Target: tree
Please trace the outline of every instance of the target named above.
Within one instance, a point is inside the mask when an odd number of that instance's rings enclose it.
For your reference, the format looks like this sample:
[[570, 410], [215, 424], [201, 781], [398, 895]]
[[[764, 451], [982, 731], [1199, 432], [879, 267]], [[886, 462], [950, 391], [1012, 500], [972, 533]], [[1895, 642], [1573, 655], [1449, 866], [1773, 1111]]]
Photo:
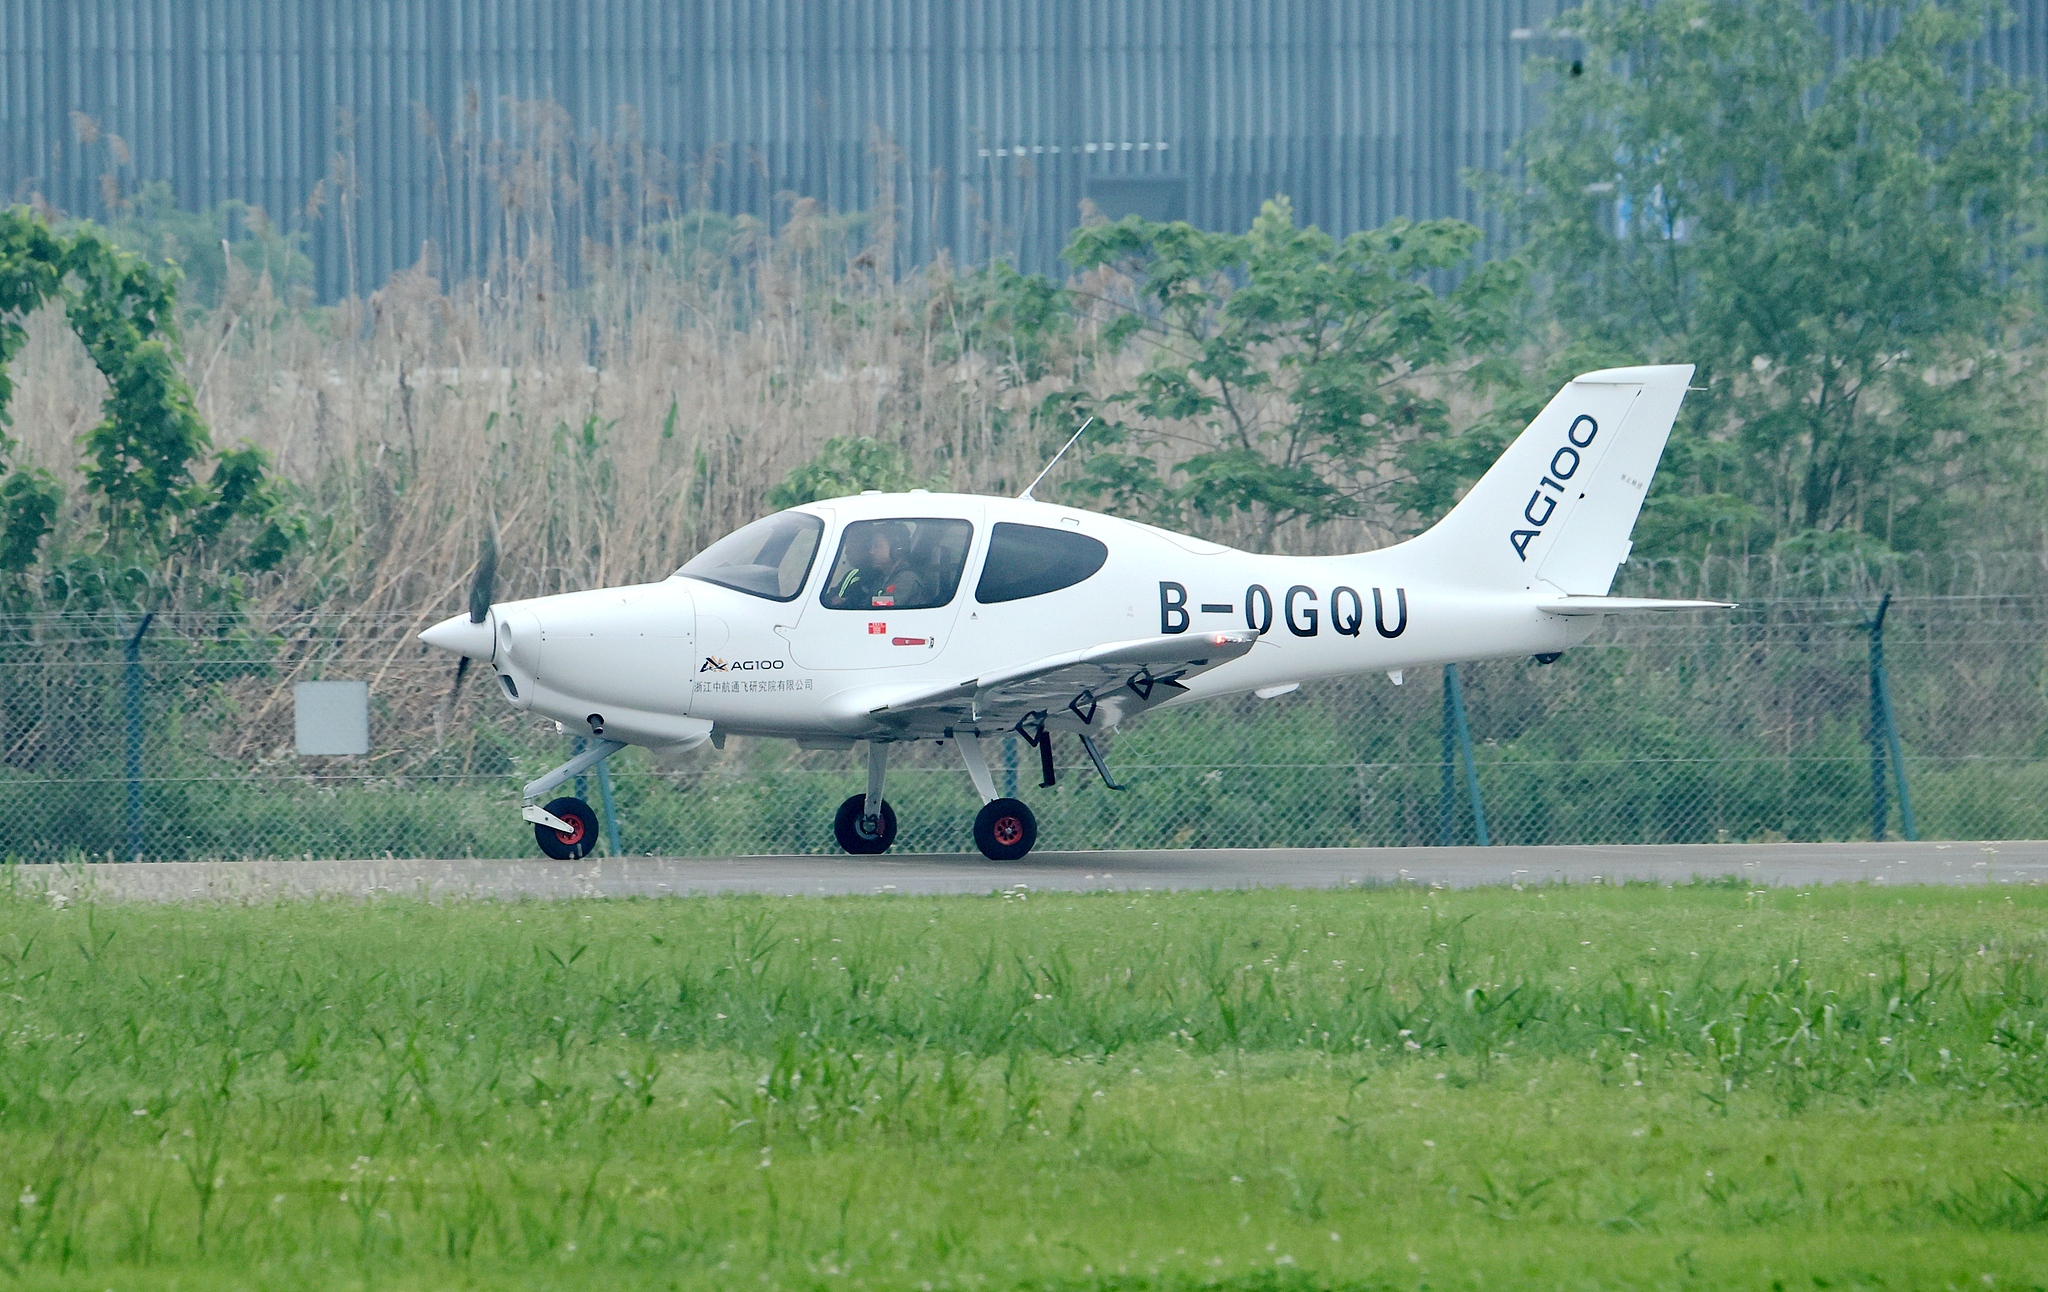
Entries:
[[899, 491], [911, 488], [915, 480], [901, 450], [867, 436], [830, 438], [811, 461], [790, 471], [768, 494], [769, 506], [780, 509], [826, 498], [846, 497], [867, 490]]
[[1070, 293], [1041, 274], [1022, 274], [1008, 261], [996, 260], [987, 266], [956, 277], [940, 277], [932, 308], [940, 321], [938, 359], [948, 363], [972, 354], [989, 363], [1004, 386], [1023, 386], [1043, 379], [1063, 360], [1070, 360], [1074, 336], [1073, 302]]
[[[216, 453], [179, 368], [175, 271], [160, 271], [143, 258], [117, 248], [90, 225], [60, 235], [26, 208], [0, 210], [0, 422], [13, 389], [4, 367], [25, 341], [24, 317], [48, 300], [62, 300], [70, 325], [108, 383], [101, 421], [81, 438], [87, 457], [83, 472], [100, 528], [90, 551], [68, 553], [63, 580], [132, 602], [152, 599], [173, 581], [172, 567], [205, 569], [212, 594], [233, 596], [234, 575], [278, 565], [303, 530], [258, 449], [247, 446]], [[0, 481], [0, 572], [25, 575], [37, 562], [61, 511], [62, 489], [47, 472], [15, 466]], [[195, 473], [210, 455], [213, 469], [204, 480]], [[15, 447], [0, 436], [0, 451]]]
[[[1285, 196], [1268, 201], [1248, 232], [1230, 235], [1132, 217], [1079, 229], [1065, 254], [1077, 271], [1118, 270], [1130, 292], [1108, 302], [1115, 314], [1101, 341], [1107, 351], [1141, 338], [1150, 346], [1148, 363], [1132, 383], [1097, 402], [1072, 394], [1066, 401], [1076, 412], [1095, 411], [1108, 423], [1100, 441], [1112, 446], [1089, 459], [1075, 493], [1165, 522], [1240, 517], [1250, 522], [1258, 546], [1270, 549], [1282, 527], [1403, 509], [1415, 482], [1403, 465], [1404, 446], [1449, 432], [1448, 379], [1496, 376], [1480, 363], [1501, 344], [1524, 275], [1519, 261], [1499, 261], [1470, 270], [1454, 290], [1439, 294], [1430, 279], [1467, 263], [1480, 231], [1458, 220], [1402, 221], [1340, 239], [1298, 224]], [[1175, 443], [1192, 450], [1163, 472], [1150, 452]]]
[[1557, 71], [1544, 118], [1518, 145], [1527, 187], [1496, 180], [1492, 194], [1520, 222], [1561, 332], [1589, 350], [1628, 361], [1694, 361], [1707, 394], [1689, 400], [1640, 531], [1646, 550], [1779, 542], [1919, 548], [1942, 543], [1963, 508], [1981, 509], [2037, 441], [2014, 418], [2014, 360], [2002, 343], [2022, 299], [2020, 270], [2041, 188], [2034, 141], [2045, 120], [2025, 94], [1968, 52], [1992, 20], [1987, 5], [1847, 6], [1847, 18], [1873, 26], [1896, 13], [1898, 32], [1873, 55], [1838, 60], [1810, 5], [1793, 0], [1596, 0], [1557, 20], [1584, 43], [1583, 59]]
[[303, 232], [280, 233], [261, 208], [236, 200], [223, 201], [206, 212], [181, 210], [168, 182], [150, 181], [120, 203], [118, 214], [105, 226], [104, 235], [121, 248], [139, 253], [161, 269], [175, 267], [181, 275], [179, 294], [187, 303], [210, 307], [220, 304], [228, 291], [230, 253], [241, 274], [269, 276], [276, 293], [290, 301], [300, 291], [310, 296], [314, 269], [303, 248], [308, 236]]

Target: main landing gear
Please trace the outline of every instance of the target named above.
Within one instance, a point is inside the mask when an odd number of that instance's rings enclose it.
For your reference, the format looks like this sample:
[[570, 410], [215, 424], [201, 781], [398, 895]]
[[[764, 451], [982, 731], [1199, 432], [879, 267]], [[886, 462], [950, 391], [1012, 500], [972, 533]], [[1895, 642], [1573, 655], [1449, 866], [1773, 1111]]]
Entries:
[[881, 797], [886, 766], [886, 744], [868, 742], [868, 786], [865, 794], [852, 796], [840, 805], [834, 820], [835, 837], [843, 850], [852, 855], [873, 855], [887, 851], [897, 834], [897, 822], [892, 807]]
[[973, 783], [984, 804], [974, 822], [973, 835], [977, 848], [990, 860], [1007, 861], [1020, 859], [1030, 851], [1037, 838], [1037, 822], [1029, 806], [1019, 799], [998, 796], [977, 737], [974, 733], [956, 733], [954, 737]]
[[[1039, 832], [1034, 812], [1020, 799], [998, 796], [976, 733], [955, 733], [951, 737], [960, 748], [964, 764], [983, 803], [973, 825], [973, 837], [978, 850], [990, 860], [1014, 861], [1030, 853]], [[874, 855], [886, 851], [896, 837], [897, 823], [893, 809], [882, 797], [888, 745], [881, 742], [868, 742], [868, 785], [865, 793], [851, 797], [841, 804], [835, 816], [834, 833], [841, 848], [851, 855]], [[1051, 784], [1048, 734], [1039, 734], [1037, 742], [1046, 753], [1047, 785]]]
[[976, 817], [973, 828], [973, 835], [977, 848], [990, 860], [1016, 860], [1026, 855], [1034, 845], [1037, 833], [1035, 817], [1030, 808], [1021, 800], [1010, 798], [997, 798], [985, 804]]

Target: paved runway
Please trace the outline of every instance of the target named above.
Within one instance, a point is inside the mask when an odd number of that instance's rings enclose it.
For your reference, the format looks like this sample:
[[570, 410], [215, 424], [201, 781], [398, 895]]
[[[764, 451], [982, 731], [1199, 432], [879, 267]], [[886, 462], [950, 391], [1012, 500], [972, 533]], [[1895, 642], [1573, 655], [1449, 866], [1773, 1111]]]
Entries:
[[994, 863], [973, 855], [590, 859], [575, 863], [528, 860], [390, 860], [105, 864], [55, 868], [33, 878], [58, 893], [144, 900], [260, 900], [317, 894], [360, 895], [383, 893], [439, 897], [546, 898], [733, 893], [800, 895], [902, 894], [984, 894], [1021, 885], [1031, 890], [1229, 889], [1259, 887], [1327, 888], [1407, 882], [1451, 886], [1632, 881], [1681, 883], [1692, 879], [1737, 876], [1762, 887], [1844, 883], [1983, 885], [2048, 883], [2048, 840], [1940, 843], [1637, 845], [1633, 846], [1175, 850], [1038, 853], [1018, 863]]

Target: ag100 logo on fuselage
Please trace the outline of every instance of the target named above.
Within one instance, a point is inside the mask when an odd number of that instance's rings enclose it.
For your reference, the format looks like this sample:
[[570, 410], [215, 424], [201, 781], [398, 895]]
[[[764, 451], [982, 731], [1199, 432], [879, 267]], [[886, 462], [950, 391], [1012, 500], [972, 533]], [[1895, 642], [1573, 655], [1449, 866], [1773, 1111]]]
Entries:
[[[1235, 614], [1240, 607], [1232, 603], [1201, 603], [1191, 610], [1186, 587], [1178, 582], [1160, 581], [1160, 632], [1170, 635], [1188, 632], [1194, 614]], [[1319, 594], [1311, 587], [1297, 584], [1288, 588], [1280, 599], [1280, 616], [1291, 634], [1298, 637], [1319, 636], [1322, 619]], [[1360, 637], [1367, 617], [1361, 592], [1348, 586], [1339, 586], [1331, 591], [1326, 602], [1329, 626], [1338, 635]], [[1392, 639], [1405, 633], [1409, 615], [1405, 588], [1395, 587], [1390, 598], [1381, 588], [1370, 588], [1373, 626], [1380, 637]], [[1259, 583], [1246, 588], [1242, 604], [1245, 625], [1263, 635], [1273, 627], [1276, 601], [1269, 589]]]
[[[1597, 421], [1589, 415], [1581, 414], [1572, 421], [1567, 430], [1568, 444], [1557, 449], [1550, 462], [1549, 473], [1541, 477], [1539, 487], [1533, 492], [1524, 510], [1524, 519], [1535, 528], [1511, 530], [1510, 540], [1520, 560], [1526, 561], [1528, 547], [1541, 533], [1542, 529], [1553, 516], [1566, 489], [1563, 482], [1572, 479], [1581, 465], [1581, 451], [1593, 443], [1598, 431]], [[1546, 489], [1555, 490], [1557, 496], [1546, 493]]]
[[768, 659], [726, 661], [716, 656], [706, 656], [698, 672], [735, 672], [780, 670], [785, 668], [785, 661]]

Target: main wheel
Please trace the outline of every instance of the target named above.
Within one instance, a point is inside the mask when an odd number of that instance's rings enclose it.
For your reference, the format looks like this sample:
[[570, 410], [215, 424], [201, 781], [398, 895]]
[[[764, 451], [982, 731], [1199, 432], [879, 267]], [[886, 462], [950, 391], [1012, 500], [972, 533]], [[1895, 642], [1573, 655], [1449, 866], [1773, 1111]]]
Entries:
[[984, 856], [992, 860], [1016, 860], [1026, 855], [1035, 844], [1037, 829], [1035, 817], [1028, 805], [1018, 799], [1000, 798], [985, 805], [977, 815], [973, 830], [975, 843]]
[[897, 833], [897, 823], [893, 809], [884, 799], [876, 816], [868, 816], [865, 812], [865, 795], [855, 795], [843, 802], [835, 815], [834, 830], [837, 841], [845, 852], [856, 855], [880, 854], [890, 847]]
[[598, 835], [598, 823], [589, 805], [577, 797], [562, 797], [547, 803], [546, 810], [551, 814], [569, 823], [572, 828], [565, 832], [543, 823], [536, 823], [534, 828], [537, 841], [544, 854], [555, 860], [577, 860], [589, 854], [594, 848]]

